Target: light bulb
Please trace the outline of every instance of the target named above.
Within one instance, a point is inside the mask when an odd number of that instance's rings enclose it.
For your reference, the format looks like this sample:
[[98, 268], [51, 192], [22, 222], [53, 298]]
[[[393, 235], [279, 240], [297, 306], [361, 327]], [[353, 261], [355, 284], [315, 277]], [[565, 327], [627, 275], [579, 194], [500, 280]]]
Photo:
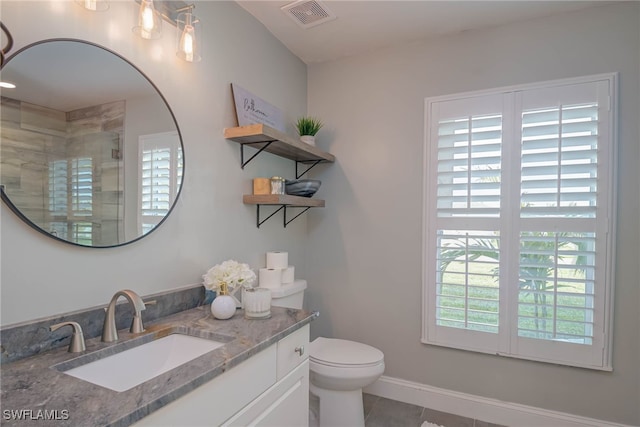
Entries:
[[156, 39], [160, 37], [161, 33], [161, 22], [153, 4], [153, 0], [141, 0], [138, 16], [138, 25], [132, 29], [133, 31], [145, 39]]
[[109, 8], [109, 4], [108, 0], [75, 0], [76, 3], [80, 5], [86, 9], [90, 11], [97, 12], [105, 11]]
[[143, 10], [142, 15], [142, 26], [143, 30], [149, 33], [153, 30], [154, 26], [154, 12], [152, 8], [148, 5], [146, 5]]
[[180, 42], [180, 49], [184, 55], [184, 59], [189, 62], [193, 62], [194, 58], [194, 35], [195, 37], [194, 29], [192, 25], [185, 25]]
[[177, 19], [178, 32], [177, 33], [177, 56], [188, 62], [196, 62], [200, 61], [199, 30], [199, 19], [189, 11], [180, 14]]

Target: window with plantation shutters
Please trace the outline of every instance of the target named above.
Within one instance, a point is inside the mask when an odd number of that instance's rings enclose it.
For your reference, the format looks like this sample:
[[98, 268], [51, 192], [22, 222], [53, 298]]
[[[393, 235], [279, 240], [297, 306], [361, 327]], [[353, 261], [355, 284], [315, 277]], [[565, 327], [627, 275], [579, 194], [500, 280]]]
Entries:
[[71, 212], [72, 216], [91, 216], [93, 212], [93, 162], [91, 157], [84, 158], [74, 158], [67, 160], [56, 160], [49, 163], [48, 173], [49, 191], [49, 211], [52, 216], [66, 216], [67, 212]]
[[612, 259], [614, 210], [613, 167], [615, 157], [614, 118], [615, 75], [611, 74], [427, 99], [425, 103], [425, 192], [423, 250], [423, 342], [482, 352], [597, 369], [610, 369], [610, 326], [613, 284]]
[[182, 180], [182, 152], [177, 131], [156, 134], [144, 135], [139, 137], [139, 154], [140, 158], [139, 167], [140, 180], [139, 203], [139, 232], [145, 234], [149, 232], [167, 216], [175, 199]]
[[75, 158], [70, 161], [71, 171], [70, 177], [71, 183], [70, 187], [71, 191], [70, 199], [71, 205], [71, 210], [74, 216], [80, 216], [89, 217], [93, 215], [93, 160], [88, 156], [83, 158]]
[[56, 160], [50, 162], [48, 170], [49, 176], [48, 185], [49, 183], [49, 211], [51, 216], [67, 216], [67, 206], [68, 202], [67, 198], [68, 190], [68, 165], [67, 160]]
[[94, 226], [91, 220], [93, 215], [93, 159], [89, 157], [74, 158], [49, 161], [48, 175], [49, 205], [49, 232], [54, 235], [66, 240], [70, 240], [76, 243], [90, 246], [93, 241], [93, 230]]

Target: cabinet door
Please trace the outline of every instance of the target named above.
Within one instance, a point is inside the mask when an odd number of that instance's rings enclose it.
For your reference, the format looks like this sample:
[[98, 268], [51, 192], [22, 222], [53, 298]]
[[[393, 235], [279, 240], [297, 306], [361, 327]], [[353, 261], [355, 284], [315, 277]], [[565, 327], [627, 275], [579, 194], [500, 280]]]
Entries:
[[223, 426], [229, 426], [248, 427], [252, 426], [263, 427], [295, 427], [308, 426], [309, 414], [309, 360], [304, 360], [301, 364], [257, 399], [225, 423]]
[[305, 326], [285, 337], [277, 343], [277, 380], [280, 380], [301, 363], [308, 359], [309, 339], [309, 333], [310, 329], [309, 324]]
[[277, 352], [275, 344], [264, 350], [178, 399], [150, 414], [136, 423], [136, 427], [147, 426], [151, 427], [168, 426], [218, 426], [227, 419], [254, 399], [259, 398], [262, 394], [276, 383], [275, 369]]

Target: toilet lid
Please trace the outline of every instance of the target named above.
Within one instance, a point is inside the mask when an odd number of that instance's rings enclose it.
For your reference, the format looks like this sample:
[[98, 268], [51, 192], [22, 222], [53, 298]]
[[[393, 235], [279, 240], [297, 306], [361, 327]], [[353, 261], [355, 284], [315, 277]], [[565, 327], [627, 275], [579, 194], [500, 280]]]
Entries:
[[384, 360], [384, 354], [379, 350], [371, 346], [364, 344], [347, 340], [319, 337], [310, 343], [310, 358], [315, 361], [323, 364], [338, 365], [373, 365], [378, 364]]

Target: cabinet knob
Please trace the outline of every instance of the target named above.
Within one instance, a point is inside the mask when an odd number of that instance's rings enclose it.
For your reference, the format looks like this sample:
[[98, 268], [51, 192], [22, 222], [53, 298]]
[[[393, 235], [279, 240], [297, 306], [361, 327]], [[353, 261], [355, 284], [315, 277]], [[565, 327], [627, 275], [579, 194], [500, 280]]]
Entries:
[[296, 347], [294, 351], [300, 355], [298, 356], [302, 356], [303, 355], [305, 350], [303, 345], [298, 347]]

